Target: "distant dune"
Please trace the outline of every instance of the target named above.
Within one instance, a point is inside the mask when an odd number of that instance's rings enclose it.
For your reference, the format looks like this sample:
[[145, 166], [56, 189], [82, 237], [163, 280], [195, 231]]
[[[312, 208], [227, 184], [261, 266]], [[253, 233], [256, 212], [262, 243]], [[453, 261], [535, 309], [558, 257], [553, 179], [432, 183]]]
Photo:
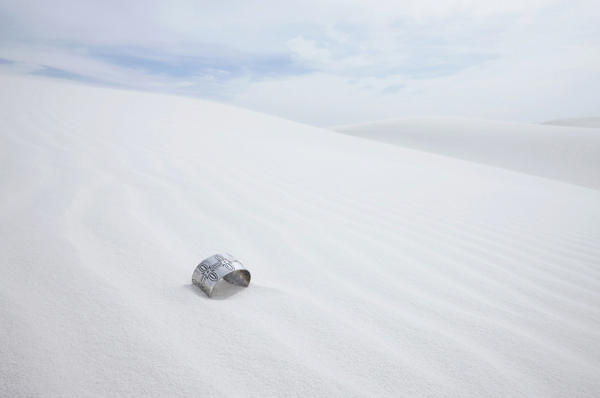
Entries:
[[[88, 86], [36, 77], [0, 77], [0, 397], [263, 397], [473, 397], [599, 397], [600, 385], [600, 191], [552, 179], [597, 187], [597, 144], [593, 130], [448, 118], [416, 118], [345, 130], [421, 150], [367, 140], [224, 105], [188, 98]], [[192, 272], [200, 260], [218, 252], [230, 252], [250, 270], [253, 280], [248, 288], [229, 288], [221, 283], [211, 300], [191, 283]]]
[[600, 128], [600, 117], [588, 117], [586, 118], [571, 118], [557, 119], [541, 123], [542, 124], [547, 125], [566, 126], [577, 127], [596, 128]]
[[470, 161], [597, 189], [600, 189], [600, 129], [587, 129], [473, 119], [454, 117], [414, 117], [334, 127], [331, 130], [354, 136]]

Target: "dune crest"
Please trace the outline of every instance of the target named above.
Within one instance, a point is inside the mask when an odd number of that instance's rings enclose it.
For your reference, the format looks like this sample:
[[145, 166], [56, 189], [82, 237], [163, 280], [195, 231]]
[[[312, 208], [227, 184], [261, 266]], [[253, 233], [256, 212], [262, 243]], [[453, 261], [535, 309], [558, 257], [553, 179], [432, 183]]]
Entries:
[[600, 129], [600, 117], [584, 117], [580, 118], [572, 118], [556, 119], [547, 121], [540, 124], [549, 125], [564, 126], [573, 127], [577, 127], [596, 128]]
[[453, 117], [432, 116], [396, 119], [352, 125], [332, 127], [331, 130], [345, 134], [470, 161], [574, 184], [600, 190], [600, 129], [584, 129], [573, 127], [564, 127]]

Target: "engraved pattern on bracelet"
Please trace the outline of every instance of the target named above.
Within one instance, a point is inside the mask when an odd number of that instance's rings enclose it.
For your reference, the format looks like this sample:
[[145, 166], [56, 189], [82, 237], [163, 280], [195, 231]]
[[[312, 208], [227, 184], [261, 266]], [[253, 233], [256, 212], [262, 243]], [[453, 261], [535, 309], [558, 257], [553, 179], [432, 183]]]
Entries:
[[250, 273], [243, 265], [229, 253], [220, 253], [209, 257], [201, 262], [196, 268], [192, 277], [192, 283], [202, 290], [208, 296], [211, 298], [214, 286], [222, 279], [231, 284], [247, 287], [249, 285], [251, 277]]

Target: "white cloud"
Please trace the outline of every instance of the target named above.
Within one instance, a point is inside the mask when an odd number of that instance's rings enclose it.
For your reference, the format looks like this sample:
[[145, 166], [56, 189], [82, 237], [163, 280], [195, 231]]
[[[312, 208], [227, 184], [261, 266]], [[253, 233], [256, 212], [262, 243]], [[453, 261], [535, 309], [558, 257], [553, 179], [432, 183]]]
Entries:
[[299, 59], [302, 62], [306, 62], [310, 64], [315, 64], [319, 66], [324, 66], [331, 62], [331, 52], [324, 48], [319, 48], [315, 41], [307, 40], [300, 36], [286, 42], [287, 46], [293, 51], [295, 58]]
[[[458, 0], [328, 0], [280, 1], [132, 0], [0, 0], [0, 56], [34, 68], [43, 65], [107, 82], [140, 88], [206, 96], [317, 125], [338, 124], [417, 114], [451, 114], [533, 121], [554, 117], [585, 116], [600, 102], [600, 95], [584, 88], [599, 86], [600, 10], [596, 0], [508, 0], [504, 1]], [[554, 99], [552, 93], [561, 93], [560, 99]]]

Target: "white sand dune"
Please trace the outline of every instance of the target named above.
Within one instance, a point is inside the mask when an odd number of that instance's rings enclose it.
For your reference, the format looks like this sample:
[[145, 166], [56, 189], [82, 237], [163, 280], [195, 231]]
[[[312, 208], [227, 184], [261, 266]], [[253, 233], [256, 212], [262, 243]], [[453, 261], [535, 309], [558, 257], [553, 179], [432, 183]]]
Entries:
[[[344, 135], [214, 103], [171, 96], [98, 88], [37, 78], [1, 76], [0, 81], [0, 201], [0, 397], [598, 397], [600, 391], [600, 191], [561, 182]], [[223, 289], [210, 300], [189, 282], [195, 265], [206, 256], [223, 251], [231, 252], [253, 272], [250, 287]], [[522, 167], [523, 158], [506, 159], [512, 170]], [[519, 146], [518, 133], [507, 137]]]
[[579, 185], [600, 190], [600, 129], [589, 129], [462, 118], [458, 117], [439, 117], [418, 117], [397, 119], [335, 127], [330, 129], [345, 134], [480, 163]]
[[598, 128], [600, 129], [600, 117], [587, 117], [583, 118], [572, 118], [556, 119], [541, 123], [545, 125], [568, 126], [575, 127]]

